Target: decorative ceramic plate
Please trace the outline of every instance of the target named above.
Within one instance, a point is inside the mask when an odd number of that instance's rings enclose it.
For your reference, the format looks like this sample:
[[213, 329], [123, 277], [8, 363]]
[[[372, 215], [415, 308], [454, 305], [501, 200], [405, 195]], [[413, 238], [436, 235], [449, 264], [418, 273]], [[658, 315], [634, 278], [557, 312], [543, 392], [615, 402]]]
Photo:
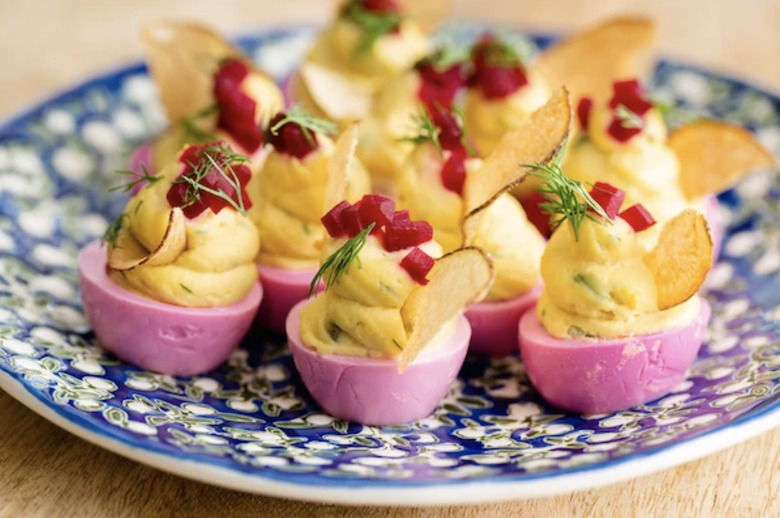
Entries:
[[[107, 223], [125, 204], [121, 196], [105, 194], [132, 148], [164, 127], [164, 116], [153, 84], [141, 64], [92, 79], [0, 125], [0, 387], [41, 415], [78, 436], [127, 457], [182, 476], [242, 490], [292, 498], [355, 504], [450, 504], [547, 495], [596, 486], [644, 474], [694, 459], [748, 438], [780, 424], [780, 190], [776, 171], [754, 174], [721, 198], [728, 229], [721, 261], [711, 273], [704, 292], [715, 310], [704, 347], [684, 382], [661, 400], [611, 415], [576, 416], [557, 412], [535, 394], [517, 357], [493, 361], [471, 356], [434, 415], [404, 427], [369, 427], [335, 420], [321, 412], [303, 387], [284, 342], [253, 333], [222, 369], [196, 378], [175, 378], [142, 371], [100, 351], [80, 305], [75, 258], [79, 247], [101, 235]], [[713, 115], [751, 128], [776, 155], [780, 155], [780, 98], [740, 82], [668, 62], [659, 63], [652, 91], [698, 113]], [[246, 37], [240, 42], [257, 63], [281, 80], [304, 52], [314, 33], [312, 29], [287, 29]], [[549, 43], [549, 38], [511, 35], [529, 54]], [[445, 34], [464, 41], [475, 37], [480, 28], [454, 25]]]

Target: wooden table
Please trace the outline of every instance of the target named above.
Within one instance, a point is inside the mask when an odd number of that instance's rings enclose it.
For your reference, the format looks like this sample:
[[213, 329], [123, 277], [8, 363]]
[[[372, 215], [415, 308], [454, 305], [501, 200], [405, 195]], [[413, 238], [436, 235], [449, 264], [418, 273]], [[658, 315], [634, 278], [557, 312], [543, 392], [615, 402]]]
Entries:
[[[429, 516], [631, 516], [780, 516], [780, 428], [695, 462], [613, 486], [555, 497], [486, 505], [431, 509], [352, 508], [287, 501], [220, 489], [159, 472], [100, 449], [62, 431], [0, 392], [0, 516], [229, 516]], [[332, 3], [309, 0], [236, 0], [229, 2], [197, 0], [154, 1], [40, 0], [33, 2], [0, 1], [0, 50], [5, 68], [0, 76], [0, 117], [5, 117], [56, 89], [60, 89], [94, 73], [139, 58], [142, 53], [136, 32], [141, 22], [161, 16], [201, 18], [230, 34], [265, 26], [295, 22], [323, 22], [332, 10]], [[709, 0], [656, 0], [631, 6], [635, 11], [653, 15], [660, 27], [660, 53], [739, 75], [780, 92], [780, 3], [767, 0], [716, 2]], [[547, 29], [570, 29], [627, 9], [622, 0], [495, 0], [455, 1], [454, 14], [460, 19], [499, 20], [502, 24]]]

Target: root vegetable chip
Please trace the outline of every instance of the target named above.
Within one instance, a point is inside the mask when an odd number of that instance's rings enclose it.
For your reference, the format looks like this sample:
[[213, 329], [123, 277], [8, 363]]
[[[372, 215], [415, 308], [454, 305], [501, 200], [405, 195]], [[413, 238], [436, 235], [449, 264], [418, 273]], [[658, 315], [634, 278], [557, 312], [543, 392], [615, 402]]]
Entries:
[[371, 107], [372, 95], [370, 88], [362, 86], [358, 81], [353, 81], [339, 73], [326, 67], [312, 63], [305, 63], [299, 68], [299, 73], [295, 86], [299, 91], [299, 97], [310, 99], [316, 109], [328, 118], [338, 121], [362, 119], [367, 115]]
[[506, 134], [486, 159], [481, 169], [470, 174], [466, 179], [463, 196], [466, 216], [463, 227], [464, 243], [468, 245], [479, 227], [480, 214], [499, 196], [522, 182], [527, 171], [521, 164], [548, 163], [565, 143], [571, 127], [572, 111], [566, 88], [560, 88], [546, 104], [534, 112], [521, 127]]
[[[260, 112], [267, 115], [266, 120], [283, 106], [281, 92], [271, 78], [251, 65], [251, 61], [239, 50], [209, 28], [193, 23], [166, 21], [159, 21], [146, 25], [142, 30], [142, 40], [146, 46], [149, 57], [148, 62], [170, 121], [175, 123], [192, 114], [209, 107], [214, 103], [213, 88], [213, 75], [218, 68], [221, 61], [231, 58], [242, 58], [252, 71], [262, 82], [262, 90], [267, 93], [257, 100]], [[216, 114], [210, 118], [212, 125], [216, 120]]]
[[634, 77], [645, 77], [650, 70], [656, 35], [655, 26], [651, 20], [641, 17], [617, 17], [606, 21], [595, 27], [576, 33], [549, 48], [541, 54], [534, 66], [553, 88], [565, 84], [576, 101], [585, 96], [603, 100], [609, 97], [614, 82], [619, 79]]
[[108, 259], [109, 266], [115, 270], [124, 271], [131, 270], [143, 265], [154, 266], [159, 266], [172, 263], [184, 250], [186, 246], [186, 228], [184, 215], [181, 209], [177, 207], [170, 211], [166, 230], [160, 243], [154, 251], [148, 252], [132, 235], [125, 226], [119, 229], [115, 242], [109, 246]]
[[668, 309], [686, 301], [698, 291], [711, 267], [713, 259], [713, 249], [712, 240], [704, 216], [693, 210], [685, 210], [667, 222], [663, 227], [657, 245], [644, 256], [644, 261], [652, 273], [657, 287], [657, 302], [659, 310]]
[[407, 344], [400, 356], [399, 372], [403, 371], [409, 363], [413, 361], [425, 345], [441, 330], [442, 326], [461, 312], [469, 305], [484, 297], [492, 282], [494, 275], [492, 263], [486, 254], [479, 248], [467, 247], [450, 253], [437, 260], [435, 265], [429, 274], [429, 283], [414, 290], [409, 296], [401, 309], [401, 315], [410, 333]]
[[668, 144], [675, 152], [680, 163], [680, 183], [683, 191], [689, 199], [695, 199], [705, 195], [718, 193], [730, 187], [741, 177], [752, 171], [773, 166], [775, 161], [771, 154], [761, 145], [748, 130], [722, 122], [710, 120], [703, 120], [684, 125], [669, 136]]
[[358, 124], [352, 124], [341, 133], [336, 141], [335, 148], [328, 165], [328, 183], [326, 187], [325, 204], [323, 208], [323, 214], [345, 198], [349, 170], [355, 158], [358, 135]]

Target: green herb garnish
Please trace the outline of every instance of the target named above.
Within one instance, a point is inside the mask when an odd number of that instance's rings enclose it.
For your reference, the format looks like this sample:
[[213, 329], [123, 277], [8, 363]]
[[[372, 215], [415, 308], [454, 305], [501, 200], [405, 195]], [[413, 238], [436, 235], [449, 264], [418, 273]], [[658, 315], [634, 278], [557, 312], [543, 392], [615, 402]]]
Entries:
[[481, 43], [477, 43], [477, 48], [483, 49], [483, 53], [485, 60], [488, 65], [497, 67], [508, 68], [517, 66], [524, 67], [524, 63], [523, 59], [513, 44], [509, 42], [506, 38], [500, 35], [493, 35], [489, 41]]
[[372, 49], [377, 40], [383, 36], [394, 31], [400, 26], [401, 18], [397, 13], [391, 12], [377, 12], [367, 11], [362, 5], [361, 0], [351, 0], [346, 6], [343, 12], [344, 17], [352, 22], [360, 28], [363, 34], [355, 48], [355, 54], [359, 54], [364, 53]]
[[372, 222], [354, 237], [349, 240], [331, 255], [322, 265], [316, 273], [310, 284], [308, 296], [310, 297], [314, 291], [320, 279], [324, 279], [326, 286], [326, 290], [336, 282], [345, 274], [350, 264], [355, 260], [365, 244], [368, 236], [376, 224]]
[[161, 176], [150, 175], [147, 170], [145, 164], [141, 164], [142, 172], [140, 175], [137, 171], [125, 170], [116, 170], [114, 173], [127, 176], [134, 177], [136, 178], [124, 184], [113, 187], [109, 189], [109, 192], [120, 191], [125, 193], [130, 191], [139, 184], [146, 182], [151, 185], [161, 179]]
[[313, 148], [316, 144], [311, 132], [320, 133], [327, 135], [333, 135], [337, 133], [339, 127], [336, 123], [315, 117], [307, 113], [303, 108], [298, 105], [293, 105], [285, 114], [284, 118], [280, 120], [268, 129], [269, 134], [276, 136], [283, 126], [287, 124], [295, 124], [299, 126], [308, 142]]
[[674, 127], [701, 119], [701, 116], [688, 110], [686, 110], [676, 105], [673, 102], [657, 98], [652, 97], [647, 100], [652, 103], [655, 108], [660, 112], [668, 128], [669, 127]]
[[619, 104], [614, 110], [614, 115], [621, 123], [622, 127], [627, 128], [642, 129], [644, 126], [644, 119], [639, 115], [632, 111], [623, 104]]
[[416, 66], [430, 65], [435, 69], [441, 71], [446, 70], [454, 66], [462, 63], [468, 60], [469, 56], [469, 49], [451, 44], [440, 46], [424, 58], [419, 61]]
[[587, 218], [600, 223], [604, 221], [611, 222], [605, 211], [591, 196], [582, 182], [567, 177], [560, 166], [565, 149], [564, 145], [549, 164], [523, 164], [523, 166], [532, 169], [527, 174], [545, 181], [536, 189], [546, 200], [539, 205], [541, 209], [552, 216], [551, 226], [554, 231], [564, 220], [568, 220], [572, 227], [576, 241], [578, 238], [578, 232], [583, 220]]
[[219, 111], [219, 105], [214, 103], [187, 117], [182, 118], [179, 123], [183, 129], [185, 134], [192, 143], [197, 144], [202, 144], [214, 140], [215, 134], [213, 131], [202, 130], [196, 122], [211, 115]]
[[[234, 152], [225, 143], [219, 143], [203, 149], [198, 153], [199, 163], [195, 164], [187, 163], [193, 170], [182, 175], [173, 182], [174, 184], [185, 183], [189, 186], [183, 198], [183, 204], [180, 208], [186, 208], [198, 202], [202, 192], [208, 193], [225, 201], [242, 216], [246, 216], [246, 210], [243, 202], [240, 182], [232, 168], [232, 164], [244, 164], [250, 160], [247, 156]], [[234, 190], [237, 200], [235, 200], [222, 189], [213, 189], [201, 184], [202, 180], [213, 170], [216, 170], [228, 183]]]
[[439, 137], [439, 128], [436, 126], [427, 110], [422, 106], [418, 114], [413, 115], [412, 120], [416, 130], [416, 134], [400, 138], [399, 141], [406, 142], [410, 142], [416, 145], [422, 144], [426, 142], [432, 142], [441, 156], [444, 152]]
[[472, 157], [477, 157], [478, 153], [476, 149], [473, 145], [471, 141], [468, 137], [466, 133], [465, 124], [465, 116], [460, 108], [456, 106], [452, 106], [452, 113], [456, 116], [458, 123], [459, 128], [461, 128], [462, 135], [461, 136], [461, 142], [468, 155]]
[[107, 244], [110, 249], [117, 248], [117, 240], [119, 233], [123, 226], [125, 220], [128, 216], [123, 212], [116, 217], [108, 226], [101, 239], [101, 243]]
[[193, 293], [191, 289], [185, 285], [181, 283], [180, 282], [180, 287], [188, 293], [192, 294]]

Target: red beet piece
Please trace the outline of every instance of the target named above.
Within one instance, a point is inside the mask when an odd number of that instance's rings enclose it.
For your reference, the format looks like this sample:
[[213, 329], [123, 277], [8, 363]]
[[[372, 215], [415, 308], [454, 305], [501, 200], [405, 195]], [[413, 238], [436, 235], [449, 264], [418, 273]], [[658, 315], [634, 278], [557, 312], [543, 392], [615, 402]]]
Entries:
[[386, 196], [375, 194], [367, 194], [356, 204], [359, 205], [359, 217], [364, 229], [371, 222], [375, 223], [375, 230], [379, 230], [382, 227], [391, 223], [395, 213], [395, 204], [394, 200]]
[[358, 203], [344, 209], [341, 213], [341, 218], [342, 224], [348, 236], [353, 237], [357, 235], [364, 227], [361, 223]]
[[483, 96], [488, 99], [501, 99], [507, 97], [528, 83], [526, 74], [521, 62], [508, 53], [505, 45], [488, 33], [481, 38], [472, 51], [473, 72], [468, 81], [469, 86], [481, 89]]
[[421, 79], [421, 84], [418, 93], [418, 97], [426, 107], [429, 112], [433, 113], [439, 108], [450, 110], [458, 91], [464, 86], [465, 82], [461, 65], [457, 64], [443, 70], [437, 69], [431, 62], [423, 61], [415, 67]]
[[[318, 143], [316, 133], [312, 131], [308, 131], [309, 138], [308, 139], [302, 127], [295, 123], [287, 122], [277, 129], [275, 135], [269, 130], [267, 133], [269, 143], [279, 152], [301, 159], [305, 158], [311, 152], [318, 148]], [[279, 113], [270, 121], [269, 128], [273, 128], [287, 116], [283, 113]]]
[[454, 192], [459, 195], [462, 195], [464, 185], [467, 173], [465, 163], [466, 157], [463, 153], [454, 152], [447, 160], [444, 164], [441, 171], [441, 177], [442, 183], [446, 189]]
[[640, 232], [654, 225], [656, 222], [650, 213], [640, 204], [635, 204], [619, 214], [619, 216], [623, 219], [633, 228], [635, 232]]
[[612, 219], [619, 213], [621, 206], [625, 198], [625, 191], [603, 182], [596, 182], [590, 192], [591, 197], [603, 208], [609, 218]]
[[433, 235], [433, 230], [430, 224], [425, 221], [410, 221], [396, 220], [386, 227], [384, 238], [384, 249], [391, 252], [422, 244], [432, 239]]
[[347, 235], [347, 231], [343, 224], [342, 217], [343, 211], [351, 206], [349, 202], [345, 201], [341, 201], [326, 213], [320, 220], [331, 238], [338, 238]]
[[214, 79], [214, 94], [219, 107], [217, 126], [233, 138], [245, 152], [252, 154], [263, 144], [263, 135], [258, 124], [255, 119], [256, 102], [240, 89], [241, 83], [249, 73], [247, 65], [237, 58], [222, 63]]
[[579, 100], [577, 108], [577, 114], [580, 125], [583, 129], [587, 131], [590, 113], [592, 109], [593, 105], [593, 99], [586, 97]]
[[410, 215], [408, 210], [406, 209], [400, 211], [396, 211], [393, 217], [393, 222], [402, 221], [410, 221]]
[[425, 277], [435, 264], [435, 260], [430, 256], [419, 248], [415, 247], [403, 258], [400, 264], [409, 274], [415, 281], [422, 285], [426, 285], [429, 281]]
[[[644, 122], [644, 118], [646, 114], [654, 105], [644, 98], [644, 93], [640, 84], [635, 78], [631, 80], [620, 81], [613, 83], [613, 96], [610, 100], [609, 107], [615, 109], [621, 105], [631, 112], [632, 112]], [[625, 121], [622, 120], [615, 115], [610, 124], [607, 131], [616, 140], [620, 142], [626, 142], [641, 132], [642, 127], [630, 127], [625, 125]]]
[[542, 194], [537, 191], [533, 192], [521, 200], [521, 204], [528, 219], [545, 238], [549, 238], [552, 232], [550, 221], [550, 215], [543, 210], [541, 206], [546, 200]]
[[380, 14], [399, 13], [400, 9], [395, 0], [359, 0], [362, 8], [369, 13]]
[[432, 121], [439, 130], [438, 138], [442, 149], [465, 154], [463, 142], [463, 132], [454, 113], [437, 108], [431, 114]]
[[632, 127], [625, 127], [620, 119], [614, 116], [607, 131], [614, 139], [621, 143], [626, 142], [642, 131], [642, 128]]
[[[200, 146], [191, 146], [184, 150], [179, 161], [185, 165], [184, 169], [165, 196], [171, 207], [181, 207], [185, 216], [191, 219], [196, 217], [209, 207], [214, 213], [218, 213], [224, 208], [230, 205], [227, 200], [213, 194], [201, 190], [195, 200], [195, 188], [189, 183], [183, 180], [182, 176], [188, 175], [194, 179], [192, 175], [194, 171], [208, 165], [207, 173], [200, 178], [199, 185], [213, 190], [222, 192], [238, 205], [239, 196], [232, 184], [237, 181], [239, 185], [241, 198], [244, 208], [248, 210], [252, 207], [252, 202], [246, 190], [246, 185], [251, 177], [251, 172], [247, 166], [243, 164], [222, 166], [223, 172], [210, 165], [210, 161], [204, 155], [205, 150], [209, 148], [214, 149], [219, 143], [213, 143]], [[219, 165], [225, 164], [225, 158], [220, 153], [211, 151], [210, 154]]]

